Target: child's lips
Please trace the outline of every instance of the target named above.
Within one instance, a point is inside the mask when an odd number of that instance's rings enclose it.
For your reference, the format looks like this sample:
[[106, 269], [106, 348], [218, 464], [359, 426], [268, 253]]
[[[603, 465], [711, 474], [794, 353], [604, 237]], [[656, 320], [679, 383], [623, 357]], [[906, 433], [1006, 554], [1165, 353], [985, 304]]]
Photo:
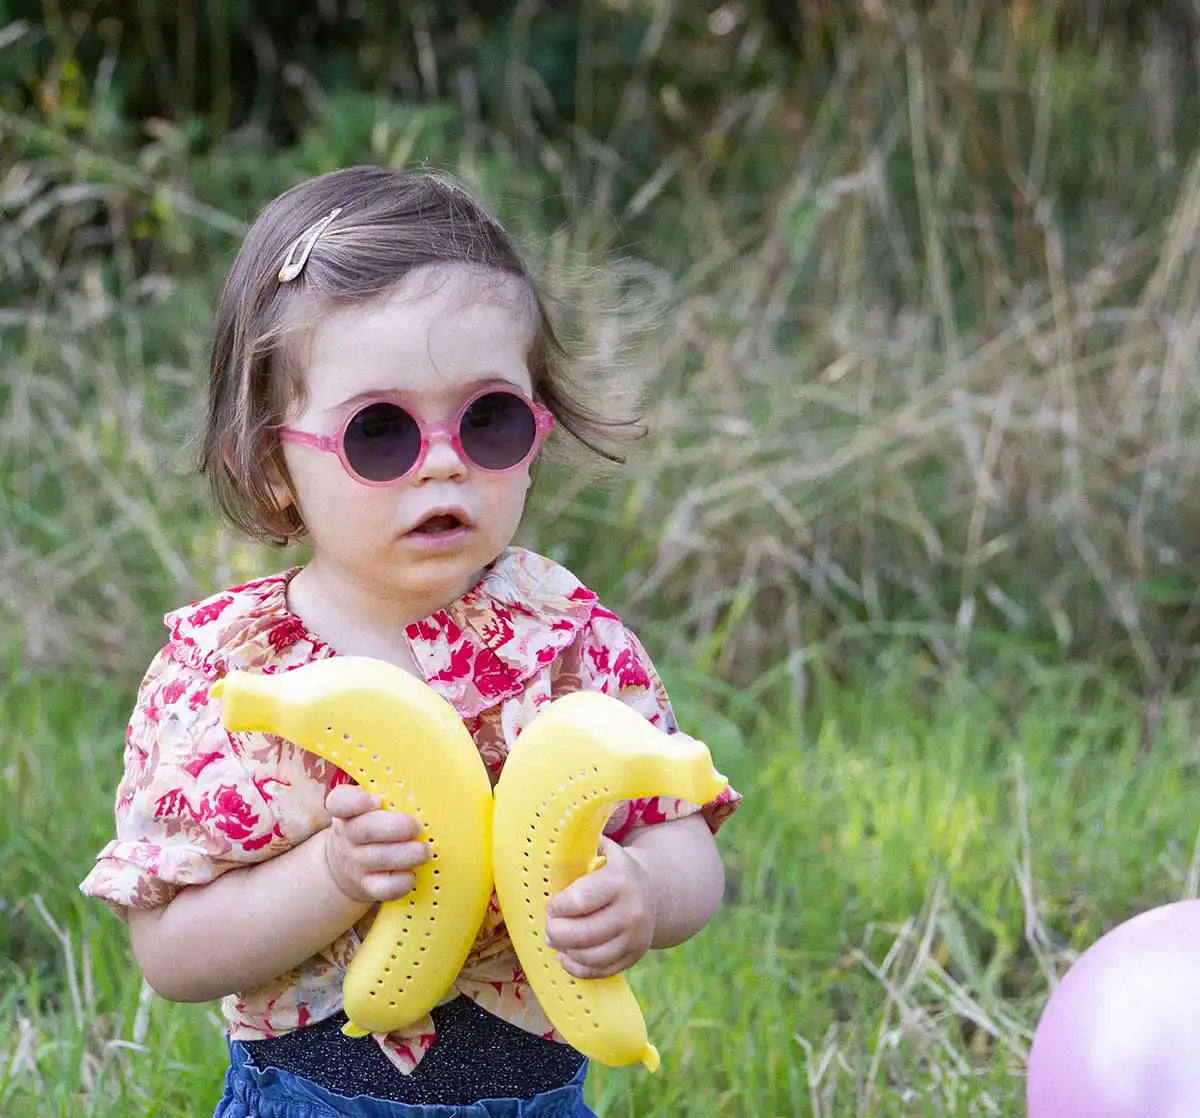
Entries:
[[434, 509], [404, 534], [409, 538], [432, 541], [459, 537], [471, 527], [470, 520], [463, 509]]
[[458, 517], [448, 514], [443, 514], [427, 518], [412, 531], [435, 533], [450, 531], [463, 527], [463, 523]]

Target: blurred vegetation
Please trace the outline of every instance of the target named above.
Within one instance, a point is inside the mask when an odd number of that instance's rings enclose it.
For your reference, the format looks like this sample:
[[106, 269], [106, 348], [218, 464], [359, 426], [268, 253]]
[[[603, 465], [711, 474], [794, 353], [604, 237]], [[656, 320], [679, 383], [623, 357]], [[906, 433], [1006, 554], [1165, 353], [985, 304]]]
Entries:
[[0, 0], [0, 615], [12, 661], [27, 670], [86, 661], [122, 675], [140, 670], [158, 638], [158, 614], [217, 583], [293, 560], [253, 551], [214, 527], [191, 467], [212, 301], [244, 225], [269, 197], [303, 177], [354, 162], [448, 167], [484, 196], [522, 239], [551, 288], [575, 295], [567, 325], [581, 351], [635, 370], [646, 388], [653, 435], [625, 475], [598, 487], [562, 468], [547, 475], [527, 526], [531, 542], [577, 567], [667, 657], [735, 690], [744, 704], [776, 692], [802, 702], [813, 658], [838, 668], [873, 657], [883, 638], [908, 638], [937, 664], [988, 659], [996, 643], [1117, 666], [1153, 698], [1188, 678], [1200, 634], [1193, 575], [1200, 552], [1196, 353], [1200, 338], [1200, 174], [1195, 6], [1184, 0], [969, 0], [721, 3], [319, 3]]
[[[598, 1073], [604, 1113], [678, 1113], [682, 1084], [718, 1109], [752, 1098], [780, 1113], [1016, 1112], [1029, 1036], [1051, 976], [1116, 918], [1200, 887], [1200, 853], [1185, 791], [1197, 765], [1190, 686], [1200, 639], [1195, 573], [1200, 555], [1200, 157], [1197, 5], [1187, 0], [762, 0], [702, 5], [635, 0], [591, 4], [238, 0], [0, 0], [0, 726], [0, 769], [16, 809], [0, 824], [0, 967], [11, 979], [0, 1002], [0, 1108], [93, 1114], [188, 1108], [217, 1082], [225, 1054], [208, 1010], [149, 999], [129, 965], [124, 931], [76, 894], [61, 851], [94, 851], [111, 829], [107, 800], [131, 687], [160, 641], [159, 615], [190, 596], [300, 559], [246, 545], [217, 526], [193, 468], [213, 300], [245, 225], [271, 196], [307, 176], [356, 162], [446, 167], [487, 199], [528, 248], [586, 370], [631, 374], [644, 388], [652, 433], [626, 471], [600, 484], [562, 460], [539, 477], [527, 541], [571, 565], [645, 635], [686, 723], [700, 727], [756, 810], [731, 829], [729, 917], [645, 976], [652, 1003], [709, 1007], [672, 1046], [686, 1074], [637, 1081]], [[747, 1050], [725, 1043], [730, 1019]]]

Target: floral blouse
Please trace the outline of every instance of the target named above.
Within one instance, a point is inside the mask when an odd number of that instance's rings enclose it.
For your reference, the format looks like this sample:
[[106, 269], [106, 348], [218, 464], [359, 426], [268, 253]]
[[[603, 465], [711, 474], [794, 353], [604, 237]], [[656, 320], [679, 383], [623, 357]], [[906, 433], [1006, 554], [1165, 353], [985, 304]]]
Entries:
[[[335, 654], [286, 607], [286, 588], [296, 568], [222, 592], [166, 615], [170, 638], [146, 672], [126, 735], [123, 775], [116, 796], [116, 838], [101, 851], [81, 890], [108, 903], [121, 918], [129, 907], [150, 908], [166, 904], [185, 886], [209, 883], [225, 872], [285, 853], [330, 823], [323, 801], [332, 787], [350, 778], [335, 766], [272, 734], [226, 732], [209, 691], [229, 670], [285, 671]], [[407, 641], [427, 683], [457, 708], [495, 782], [513, 741], [541, 707], [554, 698], [581, 688], [615, 695], [667, 733], [679, 733], [664, 687], [636, 637], [565, 568], [526, 549], [508, 548], [463, 597], [406, 629]], [[234, 1040], [266, 1039], [324, 1019], [341, 1009], [342, 977], [373, 919], [373, 912], [319, 953], [266, 985], [224, 997], [221, 1009]], [[449, 996], [468, 995], [484, 1009], [534, 1034], [561, 1041], [521, 972], [494, 894], [486, 918]], [[619, 842], [635, 828], [701, 812], [714, 833], [742, 799], [727, 787], [715, 801], [699, 807], [671, 798], [637, 799], [620, 804], [604, 830]], [[411, 1072], [436, 1038], [431, 1016], [408, 1027], [374, 1037], [400, 1071]]]

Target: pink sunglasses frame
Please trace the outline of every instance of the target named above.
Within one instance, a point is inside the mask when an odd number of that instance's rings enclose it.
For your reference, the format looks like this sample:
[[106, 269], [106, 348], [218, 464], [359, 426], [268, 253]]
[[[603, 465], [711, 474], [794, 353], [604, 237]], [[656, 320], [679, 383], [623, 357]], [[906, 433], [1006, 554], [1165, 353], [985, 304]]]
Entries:
[[[447, 439], [459, 457], [472, 468], [491, 474], [504, 474], [520, 469], [531, 461], [554, 426], [554, 417], [549, 411], [517, 389], [506, 385], [485, 387], [468, 398], [449, 420], [428, 423], [410, 409], [387, 396], [370, 397], [364, 400], [348, 415], [334, 435], [320, 435], [288, 427], [278, 428], [280, 441], [303, 446], [336, 455], [348, 475], [360, 484], [373, 487], [393, 485], [408, 478], [420, 469], [435, 438]], [[421, 438], [420, 449], [412, 465], [405, 473], [394, 478], [378, 481], [365, 478], [356, 471], [347, 458], [344, 447], [345, 434], [351, 423], [366, 408], [379, 403], [388, 403], [406, 412], [416, 422]], [[462, 421], [466, 413], [480, 398], [497, 393], [505, 394], [520, 398], [530, 409], [535, 419], [535, 432], [530, 450], [520, 461], [502, 469], [490, 469], [479, 464], [464, 450], [460, 435]]]

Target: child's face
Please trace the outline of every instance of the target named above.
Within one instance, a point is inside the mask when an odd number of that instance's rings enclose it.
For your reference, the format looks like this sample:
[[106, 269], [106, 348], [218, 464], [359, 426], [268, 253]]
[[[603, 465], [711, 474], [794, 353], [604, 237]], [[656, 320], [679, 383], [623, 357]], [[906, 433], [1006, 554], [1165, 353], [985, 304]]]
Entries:
[[[415, 620], [459, 596], [511, 541], [519, 525], [530, 480], [527, 465], [506, 474], [482, 471], [443, 438], [435, 438], [417, 470], [393, 484], [369, 487], [349, 476], [336, 455], [285, 443], [283, 452], [292, 483], [290, 492], [278, 486], [278, 495], [297, 504], [312, 543], [311, 571], [334, 591], [340, 586], [378, 597], [390, 617], [397, 607]], [[392, 400], [426, 423], [449, 420], [481, 387], [510, 388], [531, 396], [531, 380], [526, 361], [535, 325], [528, 298], [516, 277], [480, 275], [461, 264], [421, 268], [380, 299], [327, 315], [313, 331], [306, 356], [307, 403], [286, 418], [289, 427], [316, 434], [336, 435], [345, 419], [370, 397]]]

